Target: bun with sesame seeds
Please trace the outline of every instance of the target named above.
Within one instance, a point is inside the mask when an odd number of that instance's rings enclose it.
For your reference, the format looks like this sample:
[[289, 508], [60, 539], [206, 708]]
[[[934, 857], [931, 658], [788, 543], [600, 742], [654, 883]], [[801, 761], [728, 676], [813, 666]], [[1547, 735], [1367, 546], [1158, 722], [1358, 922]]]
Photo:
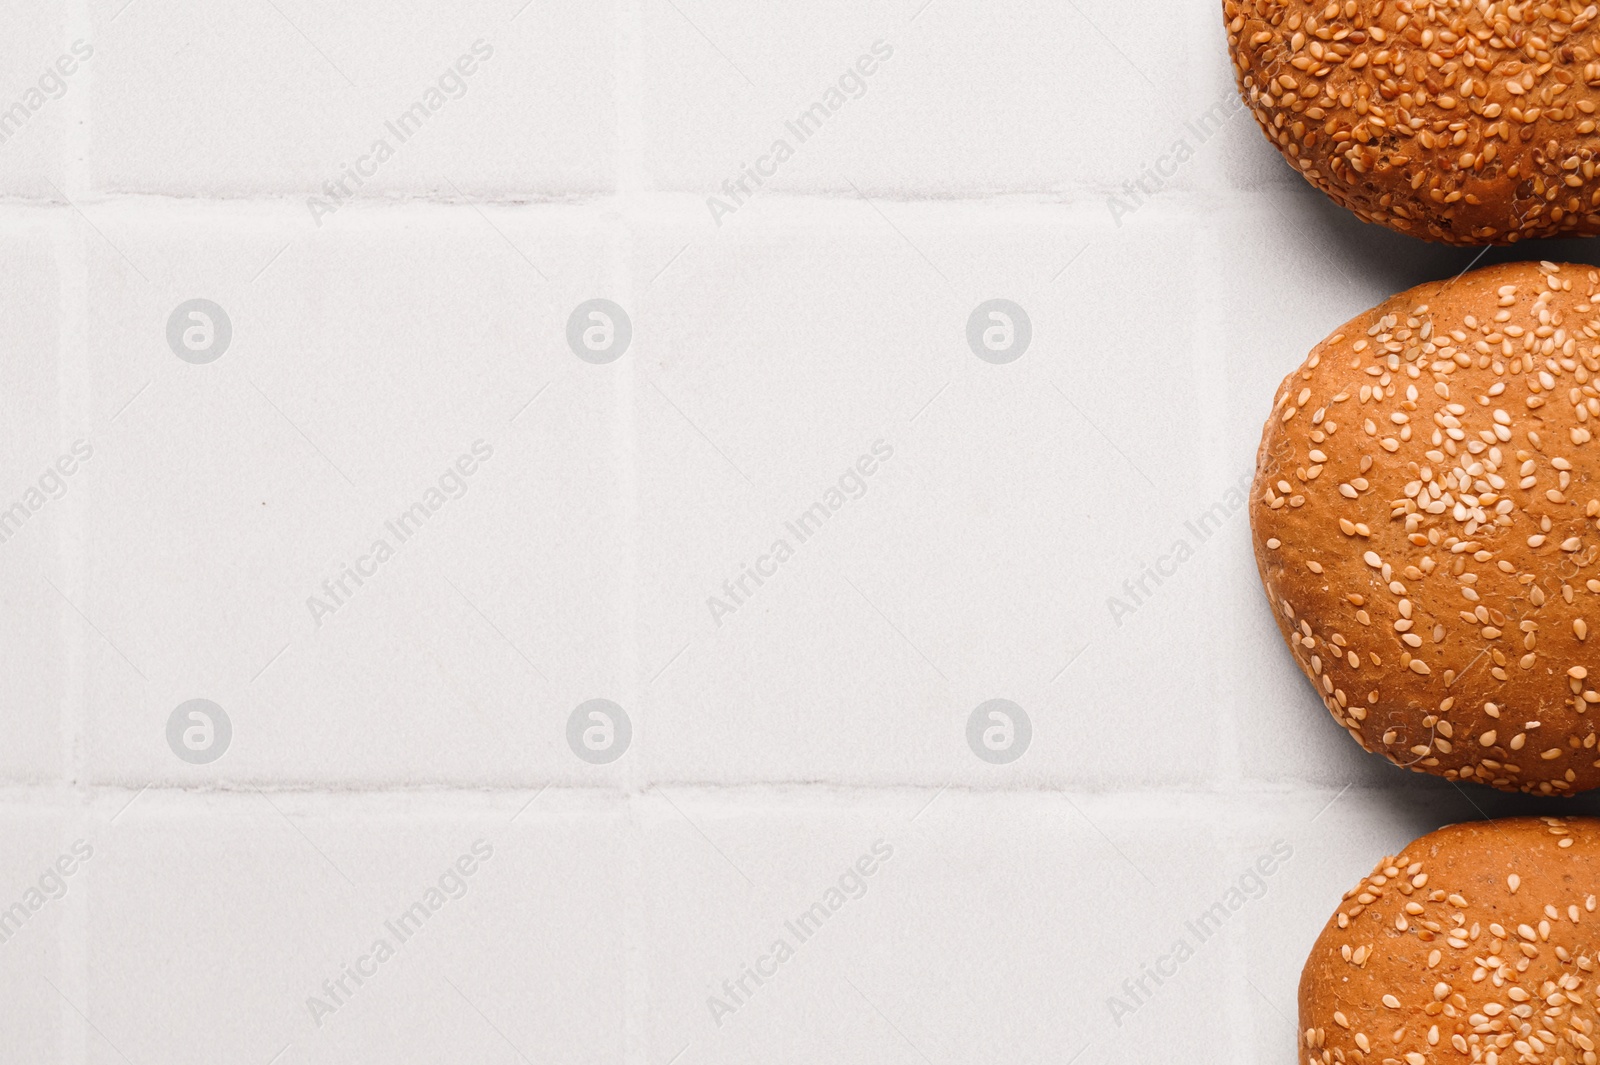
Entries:
[[1317, 940], [1303, 970], [1299, 991], [1299, 1061], [1306, 1065], [1340, 1062], [1501, 1062], [1596, 1063], [1597, 1057], [1596, 965], [1600, 960], [1600, 919], [1595, 892], [1600, 881], [1600, 820], [1523, 817], [1450, 826], [1414, 841], [1400, 855], [1383, 859], [1368, 877], [1348, 892]]
[[1506, 244], [1525, 238], [1600, 234], [1600, 139], [1596, 135], [1600, 87], [1600, 9], [1586, 0], [1511, 3], [1500, 0], [1227, 0], [1223, 4], [1236, 80], [1265, 134], [1306, 179], [1363, 219], [1421, 238], [1461, 245]]
[[1600, 271], [1584, 266], [1513, 262], [1413, 288], [1360, 315], [1317, 346], [1280, 387], [1263, 435], [1249, 509], [1258, 567], [1277, 622], [1297, 661], [1336, 720], [1364, 747], [1416, 771], [1517, 791], [1564, 795], [1600, 786], [1600, 445], [1591, 434], [1600, 421]]

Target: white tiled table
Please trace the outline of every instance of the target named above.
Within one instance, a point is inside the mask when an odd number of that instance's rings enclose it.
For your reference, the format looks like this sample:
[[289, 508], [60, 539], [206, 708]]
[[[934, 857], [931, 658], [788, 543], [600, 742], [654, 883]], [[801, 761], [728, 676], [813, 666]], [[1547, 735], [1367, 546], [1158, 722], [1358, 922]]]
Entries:
[[[1193, 131], [1232, 91], [1216, 5], [950, 1], [756, 6], [731, 0], [319, 5], [303, 0], [39, 0], [0, 41], [0, 110], [21, 99], [80, 40], [94, 51], [0, 146], [0, 510], [20, 501], [79, 440], [93, 451], [0, 546], [0, 902], [29, 914], [0, 945], [0, 1059], [33, 1063], [617, 1062], [1291, 1061], [1299, 963], [1341, 892], [1383, 855], [1439, 824], [1530, 804], [1411, 776], [1363, 755], [1328, 718], [1282, 649], [1258, 588], [1239, 491], [1275, 384], [1334, 326], [1400, 288], [1461, 269], [1473, 257], [1363, 227], [1302, 185], [1239, 111], [1203, 142]], [[595, 365], [567, 348], [567, 316], [597, 296], [624, 307], [634, 335], [620, 359]], [[1000, 697], [1024, 707], [1034, 731], [1021, 759], [991, 765], [967, 747], [968, 714]], [[221, 305], [234, 331], [222, 358], [196, 366], [168, 348], [167, 318], [192, 297]], [[995, 365], [968, 349], [968, 315], [995, 297], [1026, 309], [1033, 341], [1019, 360]], [[568, 715], [596, 697], [624, 707], [633, 732], [621, 758], [593, 765], [568, 747]], [[194, 765], [168, 747], [168, 716], [194, 697], [215, 701], [233, 726], [225, 755]], [[335, 209], [329, 190], [431, 88], [439, 106]], [[381, 539], [394, 551], [320, 614], [308, 605]], [[444, 878], [440, 905], [403, 945], [387, 926]], [[727, 190], [783, 136], [794, 151], [731, 204]], [[404, 543], [387, 526], [433, 488], [441, 505]], [[802, 144], [788, 128], [833, 86], [838, 105]], [[833, 491], [839, 504], [803, 543], [787, 526]], [[791, 550], [760, 584], [727, 591], [782, 538]], [[494, 854], [458, 883], [449, 870], [480, 841]], [[477, 445], [488, 452], [457, 490], [448, 472]], [[1572, 243], [1523, 255], [1595, 259]], [[92, 856], [52, 875], [77, 840]]]

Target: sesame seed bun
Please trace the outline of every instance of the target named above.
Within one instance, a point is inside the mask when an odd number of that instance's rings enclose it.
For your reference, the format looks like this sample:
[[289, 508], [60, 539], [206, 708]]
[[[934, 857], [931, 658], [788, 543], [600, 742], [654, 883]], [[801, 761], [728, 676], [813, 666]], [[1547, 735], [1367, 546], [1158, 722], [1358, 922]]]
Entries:
[[1414, 841], [1401, 855], [1385, 858], [1343, 901], [1320, 935], [1303, 970], [1300, 988], [1300, 1061], [1306, 1065], [1334, 1062], [1563, 1062], [1594, 1062], [1597, 1037], [1593, 988], [1600, 917], [1595, 892], [1600, 881], [1600, 820], [1526, 817], [1450, 826]]
[[1513, 263], [1410, 289], [1351, 321], [1320, 343], [1280, 387], [1263, 435], [1250, 507], [1257, 563], [1275, 616], [1291, 651], [1334, 717], [1364, 747], [1414, 770], [1514, 791], [1563, 795], [1600, 786], [1600, 527], [1600, 448], [1590, 433], [1600, 419], [1600, 272], [1585, 266]]
[[1246, 101], [1270, 140], [1309, 181], [1362, 218], [1422, 238], [1456, 244], [1504, 244], [1527, 238], [1600, 233], [1600, 175], [1597, 171], [1596, 109], [1600, 101], [1600, 19], [1588, 0], [1550, 0], [1544, 4], [1454, 0], [1430, 3], [1381, 0], [1224, 0], [1234, 70]]

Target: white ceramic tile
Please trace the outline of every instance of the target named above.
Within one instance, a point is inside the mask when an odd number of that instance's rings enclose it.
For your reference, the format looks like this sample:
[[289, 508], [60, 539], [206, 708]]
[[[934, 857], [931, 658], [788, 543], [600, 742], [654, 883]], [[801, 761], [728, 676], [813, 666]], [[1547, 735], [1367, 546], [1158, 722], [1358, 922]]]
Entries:
[[1158, 160], [1182, 133], [1188, 89], [1195, 79], [1194, 37], [1220, 38], [1220, 14], [1202, 5], [1184, 9], [1158, 35], [1148, 32], [1147, 15], [1109, 2], [1013, 4], [1002, 19], [980, 3], [914, 0], [866, 9], [842, 3], [777, 12], [720, 0], [643, 3], [646, 165], [657, 187], [689, 190], [736, 205], [722, 183], [743, 181], [757, 198], [773, 189], [849, 194], [853, 185], [871, 191], [944, 195], [1043, 191], [1123, 182]]
[[[93, 259], [91, 362], [107, 435], [103, 476], [88, 505], [89, 564], [80, 586], [64, 587], [115, 650], [92, 675], [90, 749], [96, 775], [129, 783], [197, 779], [166, 747], [165, 721], [186, 699], [211, 699], [234, 721], [237, 743], [202, 779], [415, 781], [540, 779], [585, 769], [564, 744], [564, 720], [573, 706], [613, 689], [620, 651], [620, 559], [626, 555], [617, 456], [618, 372], [582, 361], [565, 348], [564, 319], [579, 302], [612, 288], [608, 230], [563, 207], [462, 217], [439, 210], [398, 234], [368, 217], [311, 235], [276, 213], [250, 223], [212, 216], [205, 241], [173, 236], [154, 222], [105, 227], [123, 253]], [[233, 325], [230, 344], [218, 359], [196, 366], [169, 348], [166, 321], [197, 295], [217, 303]]]
[[50, 1062], [74, 1059], [79, 1022], [73, 1011], [70, 973], [78, 959], [70, 943], [78, 941], [84, 904], [86, 868], [96, 859], [91, 834], [69, 810], [45, 798], [7, 802], [0, 806], [0, 844], [5, 853], [4, 875], [0, 877], [0, 990], [9, 1005], [5, 1052], [15, 1060]]
[[35, 219], [0, 226], [0, 238], [8, 252], [0, 258], [0, 347], [12, 355], [0, 362], [0, 609], [8, 620], [4, 645], [8, 668], [0, 671], [0, 717], [7, 739], [0, 747], [0, 780], [62, 780], [64, 769], [63, 721], [70, 720], [79, 650], [95, 636], [58, 593], [61, 571], [75, 560], [77, 515], [99, 471], [94, 461], [96, 435], [82, 412], [75, 383], [82, 355], [65, 341], [72, 329], [63, 322], [58, 255], [66, 230]]
[[[507, 795], [504, 802], [326, 799], [247, 792], [208, 800], [147, 794], [105, 826], [91, 867], [85, 1012], [102, 1035], [89, 1041], [90, 1061], [133, 1060], [199, 1062], [229, 1059], [334, 1062], [360, 1058], [410, 1062], [453, 1058], [509, 1063], [539, 1051], [586, 1063], [621, 1061], [620, 1041], [613, 1026], [626, 985], [622, 950], [627, 879], [622, 820], [603, 805], [552, 807], [549, 800]], [[565, 971], [559, 987], [548, 979], [556, 967]]]
[[167, 4], [98, 0], [93, 5], [98, 55], [94, 71], [92, 179], [101, 189], [185, 196], [282, 195], [304, 205], [301, 217], [326, 223], [353, 201], [421, 195], [444, 197], [592, 192], [610, 187], [615, 166], [615, 29], [609, 5], [527, 5], [517, 0], [478, 0], [465, 4], [335, 8], [293, 0], [220, 9], [198, 2]]
[[5, 40], [0, 43], [0, 68], [6, 72], [0, 80], [0, 196], [60, 201], [67, 180], [68, 162], [76, 150], [75, 128], [85, 110], [93, 70], [99, 55], [92, 34], [76, 32], [71, 4], [49, 0], [12, 11]]
[[[736, 810], [678, 795], [646, 822], [646, 868], [664, 888], [651, 902], [648, 927], [653, 1001], [652, 1056], [668, 1056], [686, 1044], [703, 1060], [803, 1060], [821, 1053], [843, 1060], [940, 1060], [987, 1054], [1014, 1059], [1064, 1057], [1098, 1044], [1106, 1061], [1114, 1028], [1104, 1001], [1145, 956], [1166, 943], [1165, 916], [1199, 893], [1184, 871], [1210, 867], [1219, 859], [1211, 824], [1178, 810], [1128, 816], [1110, 803], [1054, 797], [1017, 806], [1006, 798], [951, 791], [919, 813], [923, 800], [829, 804], [803, 800]], [[1196, 1037], [1229, 1040], [1226, 1018], [1210, 1016], [1203, 995], [1170, 994], [1146, 1015], [1139, 1042], [1177, 1054]], [[1191, 985], [1204, 986], [1198, 964]]]

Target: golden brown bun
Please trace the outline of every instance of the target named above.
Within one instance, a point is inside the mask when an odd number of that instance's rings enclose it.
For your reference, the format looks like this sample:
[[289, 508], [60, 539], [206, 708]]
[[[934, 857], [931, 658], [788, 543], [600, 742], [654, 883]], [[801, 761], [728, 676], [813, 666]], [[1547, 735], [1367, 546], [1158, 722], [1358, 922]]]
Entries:
[[1457, 244], [1512, 243], [1521, 238], [1600, 233], [1600, 175], [1597, 171], [1596, 105], [1600, 103], [1600, 14], [1587, 0], [1509, 3], [1504, 0], [1224, 0], [1235, 78], [1266, 135], [1308, 180], [1362, 218], [1422, 238]]
[[1280, 388], [1262, 439], [1250, 509], [1258, 566], [1280, 630], [1334, 717], [1364, 746], [1419, 771], [1521, 791], [1568, 794], [1600, 785], [1596, 729], [1600, 704], [1600, 445], [1591, 441], [1591, 426], [1600, 426], [1600, 272], [1588, 267], [1517, 262], [1413, 288], [1348, 323], [1316, 348]]
[[1364, 881], [1348, 893], [1318, 939], [1304, 968], [1300, 986], [1300, 1061], [1303, 1065], [1460, 1062], [1595, 1063], [1598, 1042], [1595, 981], [1600, 922], [1595, 892], [1600, 889], [1600, 820], [1528, 817], [1451, 826], [1417, 839], [1399, 856], [1384, 859]]

